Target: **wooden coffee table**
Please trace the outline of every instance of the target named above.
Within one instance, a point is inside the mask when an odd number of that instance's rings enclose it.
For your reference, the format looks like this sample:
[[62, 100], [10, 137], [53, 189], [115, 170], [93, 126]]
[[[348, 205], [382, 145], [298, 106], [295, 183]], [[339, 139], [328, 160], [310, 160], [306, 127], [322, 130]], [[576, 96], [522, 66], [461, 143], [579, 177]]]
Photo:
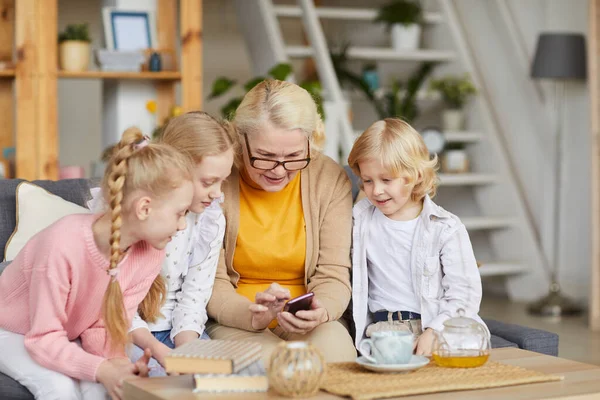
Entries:
[[[518, 349], [493, 349], [491, 355], [491, 360], [498, 361], [542, 372], [564, 376], [564, 381], [521, 385], [489, 389], [439, 393], [435, 394], [401, 397], [402, 400], [410, 399], [427, 400], [455, 399], [466, 400], [498, 400], [502, 399], [519, 400], [545, 399], [564, 400], [570, 399], [583, 400], [600, 399], [600, 366], [592, 365]], [[124, 382], [125, 400], [176, 400], [216, 399], [221, 400], [230, 399], [234, 400], [249, 399], [280, 399], [284, 398], [271, 391], [267, 393], [252, 393], [203, 395], [196, 397], [192, 391], [193, 383], [191, 374], [186, 376], [155, 378], [140, 378]], [[324, 392], [320, 392], [315, 396], [311, 400], [340, 399], [340, 397]]]

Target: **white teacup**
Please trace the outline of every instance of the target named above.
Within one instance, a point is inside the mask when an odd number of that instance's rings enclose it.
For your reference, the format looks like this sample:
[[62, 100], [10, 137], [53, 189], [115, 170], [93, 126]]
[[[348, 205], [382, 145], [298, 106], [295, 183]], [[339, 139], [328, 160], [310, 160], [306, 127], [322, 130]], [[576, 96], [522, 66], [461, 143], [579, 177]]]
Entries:
[[378, 331], [372, 333], [370, 339], [364, 339], [359, 345], [358, 349], [363, 356], [372, 363], [381, 364], [405, 364], [410, 362], [413, 352], [413, 344], [414, 338], [412, 332], [400, 331]]

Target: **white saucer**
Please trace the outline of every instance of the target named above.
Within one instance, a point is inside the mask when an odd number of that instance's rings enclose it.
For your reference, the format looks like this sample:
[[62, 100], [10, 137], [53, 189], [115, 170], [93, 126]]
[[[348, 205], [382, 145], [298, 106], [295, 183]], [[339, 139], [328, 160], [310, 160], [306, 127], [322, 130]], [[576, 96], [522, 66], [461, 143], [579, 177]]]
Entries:
[[356, 362], [363, 367], [370, 370], [377, 372], [404, 372], [416, 370], [430, 363], [430, 359], [424, 356], [418, 355], [413, 355], [409, 363], [403, 364], [376, 364], [371, 362], [364, 357], [360, 355], [356, 360]]

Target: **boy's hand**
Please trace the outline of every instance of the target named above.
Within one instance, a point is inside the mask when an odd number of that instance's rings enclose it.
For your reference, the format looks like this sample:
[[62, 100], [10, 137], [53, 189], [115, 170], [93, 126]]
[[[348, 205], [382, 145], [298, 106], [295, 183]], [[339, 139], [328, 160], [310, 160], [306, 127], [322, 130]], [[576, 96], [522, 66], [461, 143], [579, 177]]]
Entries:
[[435, 338], [434, 330], [431, 328], [427, 328], [423, 333], [414, 343], [413, 349], [416, 355], [432, 356], [431, 355], [433, 349], [433, 345]]

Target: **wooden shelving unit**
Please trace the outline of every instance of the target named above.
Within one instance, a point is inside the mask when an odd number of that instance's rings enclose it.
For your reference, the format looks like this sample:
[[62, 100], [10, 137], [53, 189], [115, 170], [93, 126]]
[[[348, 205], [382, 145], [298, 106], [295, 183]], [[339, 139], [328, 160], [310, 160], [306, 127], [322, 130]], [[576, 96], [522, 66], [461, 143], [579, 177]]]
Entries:
[[180, 71], [148, 72], [132, 73], [120, 72], [89, 71], [78, 73], [59, 71], [57, 67], [57, 30], [58, 0], [0, 0], [0, 60], [10, 59], [13, 53], [17, 54], [15, 70], [0, 70], [0, 148], [16, 146], [16, 177], [26, 179], [58, 179], [58, 154], [57, 79], [147, 80], [155, 84], [157, 95], [157, 117], [159, 121], [164, 119], [175, 102], [175, 83], [181, 82], [181, 105], [184, 111], [202, 109], [202, 0], [157, 0], [157, 29], [159, 49], [175, 49], [179, 40], [181, 45]]
[[58, 71], [58, 78], [75, 79], [116, 79], [139, 80], [163, 80], [168, 81], [173, 80], [177, 81], [181, 79], [181, 73], [177, 71], [149, 72], [118, 72], [96, 71], [73, 72], [69, 71]]
[[10, 79], [15, 77], [15, 70], [9, 69], [11, 70], [0, 70], [0, 78], [5, 79], [7, 78]]

